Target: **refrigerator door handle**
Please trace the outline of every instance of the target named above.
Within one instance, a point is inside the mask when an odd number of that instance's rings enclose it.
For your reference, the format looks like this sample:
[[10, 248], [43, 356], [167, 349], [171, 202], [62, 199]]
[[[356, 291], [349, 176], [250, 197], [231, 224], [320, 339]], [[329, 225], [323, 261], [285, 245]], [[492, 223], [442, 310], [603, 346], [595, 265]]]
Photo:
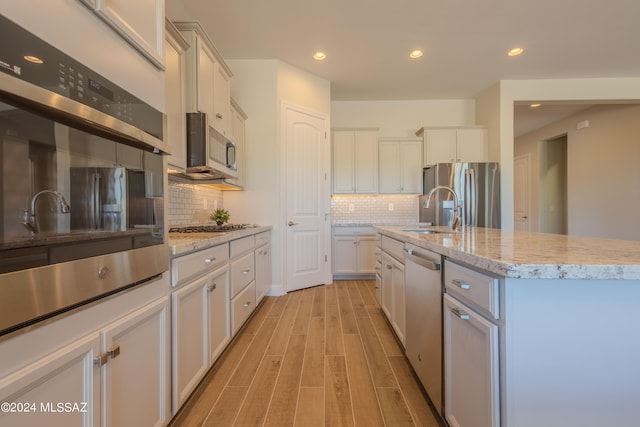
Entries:
[[470, 169], [470, 183], [469, 181], [470, 191], [471, 203], [472, 205], [470, 210], [472, 213], [472, 217], [470, 223], [473, 226], [477, 226], [477, 217], [478, 213], [477, 211], [478, 207], [477, 196], [476, 173], [475, 169]]

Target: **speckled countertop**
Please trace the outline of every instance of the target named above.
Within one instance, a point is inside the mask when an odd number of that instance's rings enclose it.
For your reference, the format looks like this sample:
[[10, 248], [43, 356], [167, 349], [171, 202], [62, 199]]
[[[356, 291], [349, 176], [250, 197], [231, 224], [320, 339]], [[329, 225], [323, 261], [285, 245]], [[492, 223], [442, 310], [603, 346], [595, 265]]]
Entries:
[[512, 278], [555, 279], [585, 279], [640, 280], [640, 242], [636, 241], [617, 240], [514, 231], [468, 227], [463, 228], [462, 232], [450, 233], [448, 227], [428, 227], [438, 229], [444, 233], [430, 234], [419, 234], [407, 232], [402, 230], [416, 228], [409, 226], [373, 226], [376, 231], [439, 253], [445, 256], [502, 276]]
[[179, 256], [195, 250], [199, 250], [225, 243], [233, 240], [271, 230], [272, 226], [259, 226], [256, 227], [233, 231], [209, 233], [169, 233], [169, 247], [171, 256]]

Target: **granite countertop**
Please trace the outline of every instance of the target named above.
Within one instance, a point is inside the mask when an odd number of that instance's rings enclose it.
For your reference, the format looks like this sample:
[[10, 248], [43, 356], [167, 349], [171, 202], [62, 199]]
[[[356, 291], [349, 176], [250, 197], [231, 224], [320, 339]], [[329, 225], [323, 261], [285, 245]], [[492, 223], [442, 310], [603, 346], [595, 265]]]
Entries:
[[188, 253], [195, 250], [199, 250], [229, 242], [229, 241], [271, 230], [272, 226], [258, 226], [239, 230], [208, 233], [169, 233], [168, 243], [170, 251], [170, 255], [174, 257]]
[[447, 227], [428, 227], [442, 231], [442, 233], [426, 234], [411, 233], [402, 230], [416, 228], [411, 226], [373, 226], [377, 231], [395, 238], [439, 253], [453, 260], [457, 260], [504, 277], [530, 279], [587, 279], [618, 280], [640, 280], [640, 241], [631, 241], [571, 236], [552, 234], [467, 227], [460, 232], [453, 232]]

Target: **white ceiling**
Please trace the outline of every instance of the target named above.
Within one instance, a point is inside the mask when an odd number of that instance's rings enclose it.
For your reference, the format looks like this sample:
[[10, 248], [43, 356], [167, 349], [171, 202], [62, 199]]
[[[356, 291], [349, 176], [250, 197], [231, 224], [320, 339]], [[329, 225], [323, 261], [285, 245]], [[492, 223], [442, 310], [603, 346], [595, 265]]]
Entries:
[[[332, 101], [362, 100], [469, 99], [500, 80], [517, 79], [627, 77], [640, 77], [640, 0], [314, 0], [166, 0], [166, 15], [173, 20], [199, 20], [225, 59], [278, 59], [330, 81]], [[521, 106], [515, 107], [514, 134], [518, 136], [589, 106], [561, 104], [536, 110]], [[524, 55], [508, 58], [505, 52], [516, 46], [525, 48]], [[425, 55], [417, 60], [410, 60], [407, 53], [416, 48], [424, 50]], [[327, 59], [320, 63], [311, 58], [316, 50], [326, 51]]]
[[[198, 19], [226, 59], [278, 59], [331, 81], [331, 100], [472, 99], [482, 90], [503, 79], [640, 77], [640, 0], [288, 0], [166, 0], [169, 19]], [[505, 53], [514, 46], [524, 47], [525, 54], [510, 59]], [[416, 48], [424, 49], [425, 55], [417, 60], [410, 60], [407, 53]], [[322, 49], [328, 56], [324, 62], [313, 61], [312, 53]]]

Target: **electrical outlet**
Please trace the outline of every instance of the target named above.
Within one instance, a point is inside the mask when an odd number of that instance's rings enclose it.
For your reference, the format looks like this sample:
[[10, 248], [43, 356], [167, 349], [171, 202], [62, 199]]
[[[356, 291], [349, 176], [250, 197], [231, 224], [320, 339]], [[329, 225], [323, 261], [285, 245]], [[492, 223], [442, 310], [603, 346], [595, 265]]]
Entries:
[[348, 211], [351, 212], [355, 211], [354, 210], [354, 205], [353, 203], [349, 203], [348, 207]]
[[394, 211], [394, 205], [393, 203], [389, 203], [388, 206], [388, 210], [390, 211]]

